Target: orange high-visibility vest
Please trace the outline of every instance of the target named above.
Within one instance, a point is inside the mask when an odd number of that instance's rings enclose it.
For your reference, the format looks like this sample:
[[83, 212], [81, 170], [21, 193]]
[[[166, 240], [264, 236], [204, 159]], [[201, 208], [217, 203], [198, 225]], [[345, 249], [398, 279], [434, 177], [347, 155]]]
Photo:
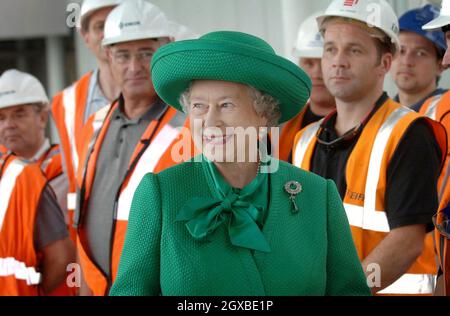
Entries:
[[0, 155], [5, 154], [8, 152], [8, 149], [2, 145], [0, 145]]
[[12, 155], [0, 157], [0, 296], [28, 296], [39, 295], [39, 285], [41, 281], [41, 275], [38, 270], [39, 259], [34, 247], [34, 232], [36, 212], [41, 195], [47, 183], [46, 179], [37, 165], [28, 165]]
[[444, 210], [449, 206], [450, 202], [450, 196], [447, 191], [442, 200], [440, 206], [439, 211], [434, 218], [436, 227], [434, 232], [435, 242], [435, 247], [437, 254], [441, 272], [444, 282], [444, 295], [450, 296], [450, 241], [448, 237], [449, 229], [447, 228], [447, 235], [441, 234], [438, 228], [442, 225], [445, 225], [444, 227], [448, 226], [448, 222], [446, 226], [445, 222], [450, 218], [444, 215]]
[[280, 139], [279, 159], [288, 162], [292, 152], [295, 139], [296, 135], [301, 129], [302, 123], [309, 104], [307, 104], [298, 115], [286, 123], [281, 132]]
[[[118, 106], [117, 102], [111, 107], [102, 109], [90, 118], [83, 135], [85, 143], [81, 152], [83, 164], [79, 167], [77, 180], [80, 191], [79, 209], [81, 213], [76, 216], [75, 223], [78, 227], [78, 249], [86, 282], [95, 295], [106, 295], [116, 276], [123, 246], [128, 222], [128, 218], [134, 193], [144, 175], [150, 172], [159, 172], [181, 161], [174, 161], [171, 156], [171, 150], [173, 145], [180, 140], [180, 134], [178, 129], [171, 126], [171, 122], [176, 119], [177, 113], [173, 108], [169, 108], [160, 120], [151, 122], [138, 143], [132, 156], [126, 178], [122, 184], [116, 200], [116, 207], [114, 214], [113, 241], [111, 258], [111, 278], [106, 277], [91, 259], [85, 250], [86, 238], [83, 224], [84, 214], [90, 210], [86, 209], [94, 181], [97, 159], [105, 136], [109, 127], [112, 114]], [[188, 126], [186, 121], [185, 126]]]
[[[430, 98], [425, 102], [419, 112], [441, 123], [445, 128], [447, 132], [447, 136], [450, 136], [450, 91], [443, 94], [435, 96]], [[436, 249], [439, 260], [439, 263], [444, 276], [445, 284], [445, 289], [446, 295], [450, 295], [450, 245], [449, 240], [436, 229], [435, 234]], [[447, 153], [447, 159], [439, 180], [439, 185], [440, 211], [436, 216], [436, 224], [441, 225], [445, 219], [444, 215], [442, 211], [450, 204], [450, 167], [449, 163], [450, 159], [449, 153]]]
[[[344, 205], [351, 228], [354, 241], [361, 261], [367, 257], [390, 232], [385, 206], [386, 181], [388, 165], [400, 141], [412, 123], [419, 119], [425, 119], [432, 128], [443, 153], [442, 162], [445, 158], [446, 148], [446, 137], [445, 130], [440, 124], [403, 107], [389, 99], [385, 104], [380, 107], [364, 128], [361, 135], [348, 160], [346, 170], [347, 191], [344, 200]], [[437, 270], [434, 253], [432, 234], [428, 234], [425, 240], [425, 244], [423, 253], [403, 276], [378, 294], [433, 294], [434, 281]], [[316, 135], [320, 128], [322, 121], [309, 125], [297, 135], [294, 148], [294, 164], [306, 170], [311, 170], [311, 163], [315, 147], [317, 142]]]
[[[441, 123], [444, 127], [447, 133], [447, 136], [450, 136], [450, 91], [449, 91], [441, 95], [434, 96], [425, 101], [423, 105], [420, 110], [420, 114], [421, 114]], [[438, 184], [439, 194], [439, 198], [441, 202], [445, 190], [450, 190], [449, 178], [450, 176], [449, 161], [449, 154], [447, 153], [445, 164], [440, 176]], [[449, 139], [447, 139], [449, 145]], [[450, 192], [446, 193], [450, 195]]]
[[88, 97], [89, 83], [92, 77], [92, 71], [81, 78], [81, 79], [55, 96], [52, 102], [52, 113], [58, 132], [60, 140], [61, 152], [63, 156], [63, 167], [69, 182], [69, 192], [67, 198], [67, 207], [71, 219], [76, 203], [76, 176], [79, 163], [79, 150], [82, 143], [81, 135], [84, 124], [84, 117], [86, 105]]

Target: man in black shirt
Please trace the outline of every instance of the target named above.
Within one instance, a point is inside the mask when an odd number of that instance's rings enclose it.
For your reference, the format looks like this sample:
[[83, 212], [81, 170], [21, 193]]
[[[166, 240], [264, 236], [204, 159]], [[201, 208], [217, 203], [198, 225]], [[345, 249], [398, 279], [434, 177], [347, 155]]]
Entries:
[[[350, 13], [348, 6], [336, 0], [318, 20], [324, 39], [324, 55], [322, 61], [325, 84], [336, 99], [337, 112], [326, 117], [323, 122], [314, 124], [301, 132], [294, 150], [294, 163], [336, 182], [345, 206], [356, 246], [374, 293], [387, 294], [432, 294], [435, 269], [431, 236], [426, 240], [426, 234], [431, 228], [431, 219], [437, 208], [437, 181], [446, 147], [443, 127], [404, 108], [390, 99], [383, 91], [384, 78], [390, 69], [393, 57], [399, 47], [397, 17], [387, 3], [381, 1], [380, 12], [384, 19], [372, 20], [368, 8], [372, 5], [380, 5], [379, 1], [367, 0], [355, 2]], [[380, 274], [372, 279], [374, 270]], [[440, 137], [438, 142], [435, 135]]]

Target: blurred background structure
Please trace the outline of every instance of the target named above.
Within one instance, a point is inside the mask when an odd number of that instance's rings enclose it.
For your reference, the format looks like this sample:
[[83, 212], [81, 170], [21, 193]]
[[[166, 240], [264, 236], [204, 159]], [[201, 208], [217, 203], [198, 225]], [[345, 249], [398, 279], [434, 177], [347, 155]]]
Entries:
[[[95, 61], [85, 47], [73, 24], [73, 17], [80, 0], [1, 0], [0, 5], [0, 73], [9, 68], [14, 68], [34, 74], [43, 82], [50, 96], [65, 87], [95, 66]], [[264, 38], [281, 54], [292, 60], [292, 50], [298, 28], [304, 18], [316, 11], [325, 9], [329, 3], [329, 0], [218, 0], [150, 0], [162, 9], [170, 19], [187, 26], [194, 32], [200, 34], [215, 30], [224, 29], [244, 31]], [[399, 15], [408, 10], [431, 2], [440, 6], [440, 0], [429, 1], [419, 0], [388, 0]], [[450, 72], [445, 72], [440, 85], [445, 88], [450, 88]], [[395, 93], [395, 89], [390, 77], [386, 82], [386, 89], [392, 97]]]

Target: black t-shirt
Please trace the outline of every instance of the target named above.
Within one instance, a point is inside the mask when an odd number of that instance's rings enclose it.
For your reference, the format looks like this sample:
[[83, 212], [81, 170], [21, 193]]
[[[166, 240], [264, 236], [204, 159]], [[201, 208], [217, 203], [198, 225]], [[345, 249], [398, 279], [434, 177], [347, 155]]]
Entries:
[[[427, 224], [428, 231], [432, 230], [431, 218], [438, 208], [437, 185], [441, 163], [441, 150], [429, 125], [423, 120], [419, 119], [412, 124], [406, 132], [394, 153], [387, 170], [387, 178], [385, 200], [387, 217], [391, 229], [416, 224]], [[332, 146], [328, 146], [318, 143], [314, 151], [312, 162], [311, 171], [325, 178], [334, 180], [337, 186], [342, 199], [344, 199], [347, 190], [346, 175], [346, 168], [347, 162], [361, 134], [362, 127], [353, 138], [341, 141]], [[336, 115], [325, 122], [320, 138], [325, 141], [329, 142], [338, 138], [335, 128]], [[367, 122], [374, 114], [388, 99], [388, 95], [385, 94], [378, 100], [374, 109], [366, 121]]]
[[312, 111], [310, 106], [307, 107], [307, 108], [301, 124], [300, 130], [304, 128], [312, 123], [316, 122], [320, 120], [325, 117], [317, 115]]

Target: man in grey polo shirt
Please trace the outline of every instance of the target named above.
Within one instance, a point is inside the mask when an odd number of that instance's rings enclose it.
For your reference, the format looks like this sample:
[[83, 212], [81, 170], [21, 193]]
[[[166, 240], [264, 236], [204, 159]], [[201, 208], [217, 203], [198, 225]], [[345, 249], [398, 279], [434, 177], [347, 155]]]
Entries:
[[87, 156], [80, 159], [85, 163], [79, 169], [79, 196], [75, 222], [78, 226], [78, 234], [80, 242], [79, 253], [86, 282], [93, 295], [106, 295], [116, 275], [125, 236], [131, 202], [134, 192], [145, 174], [149, 172], [158, 172], [174, 164], [170, 155], [170, 148], [180, 133], [173, 127], [179, 115], [160, 100], [154, 89], [150, 73], [150, 63], [155, 50], [169, 42], [172, 35], [169, 22], [159, 8], [146, 1], [137, 0], [124, 2], [112, 11], [106, 20], [103, 44], [106, 48], [114, 79], [121, 89], [121, 97], [107, 110], [103, 109], [95, 114], [88, 122], [85, 129], [85, 143], [83, 149]]

